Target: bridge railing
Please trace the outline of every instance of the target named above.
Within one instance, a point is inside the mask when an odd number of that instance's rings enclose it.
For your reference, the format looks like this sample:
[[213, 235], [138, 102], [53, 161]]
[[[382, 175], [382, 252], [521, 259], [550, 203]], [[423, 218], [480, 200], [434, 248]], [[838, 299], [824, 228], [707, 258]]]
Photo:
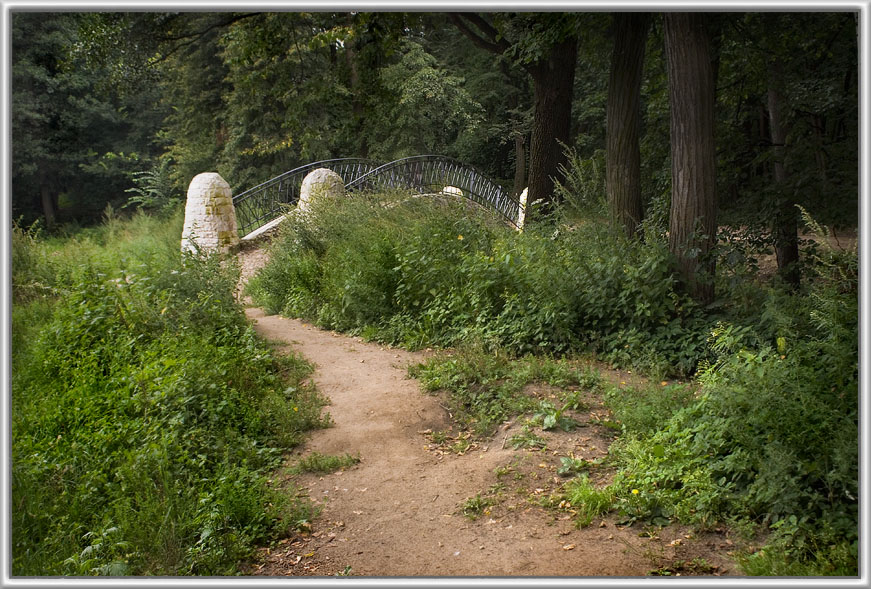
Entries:
[[512, 225], [516, 226], [519, 217], [520, 201], [512, 196], [503, 188], [472, 167], [454, 159], [435, 155], [422, 155], [397, 160], [378, 167], [345, 184], [347, 190], [377, 190], [387, 188], [398, 188], [413, 189], [421, 193], [438, 193], [448, 186], [460, 189], [465, 197], [497, 213]]
[[247, 235], [276, 218], [287, 208], [296, 204], [299, 199], [301, 182], [307, 174], [317, 168], [327, 168], [339, 174], [345, 182], [357, 178], [378, 167], [380, 163], [360, 158], [341, 158], [310, 163], [291, 170], [261, 184], [247, 190], [233, 197], [233, 203], [236, 209], [237, 225], [240, 236]]
[[[327, 168], [341, 176], [348, 191], [395, 189], [410, 189], [422, 194], [443, 192], [446, 187], [462, 190], [462, 196], [497, 213], [513, 226], [517, 227], [521, 203], [500, 186], [475, 169], [459, 161], [442, 156], [424, 155], [406, 158], [383, 164], [360, 158], [344, 158], [314, 162], [291, 170], [233, 197], [240, 237], [246, 236], [273, 221], [299, 200], [301, 183], [307, 174], [317, 168]], [[451, 189], [446, 193], [456, 193]]]

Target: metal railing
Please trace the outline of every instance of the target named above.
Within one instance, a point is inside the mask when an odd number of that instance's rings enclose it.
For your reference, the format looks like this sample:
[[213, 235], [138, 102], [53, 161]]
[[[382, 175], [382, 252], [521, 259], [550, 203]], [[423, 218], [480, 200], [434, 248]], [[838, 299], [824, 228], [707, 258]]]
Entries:
[[[516, 227], [520, 209], [520, 201], [512, 196], [503, 188], [472, 167], [454, 159], [435, 155], [420, 155], [393, 161], [378, 167], [346, 184], [346, 190], [366, 190], [373, 191], [392, 188], [412, 189], [422, 194], [431, 193], [441, 193], [447, 186], [459, 189], [464, 197], [499, 214], [510, 224]], [[448, 194], [456, 192], [449, 190]]]
[[447, 186], [460, 190], [462, 196], [497, 213], [513, 226], [517, 227], [521, 202], [474, 168], [456, 160], [442, 156], [424, 155], [400, 159], [382, 165], [370, 160], [358, 158], [347, 158], [319, 161], [296, 168], [232, 197], [236, 212], [239, 236], [246, 236], [278, 217], [298, 202], [301, 183], [307, 174], [316, 168], [327, 168], [342, 176], [347, 191], [375, 191], [385, 189], [410, 189], [421, 194], [438, 193], [457, 194], [455, 190], [444, 191]]
[[291, 170], [261, 184], [247, 190], [233, 197], [236, 214], [239, 236], [246, 236], [286, 212], [288, 208], [297, 204], [302, 181], [309, 172], [319, 168], [327, 168], [337, 173], [346, 182], [357, 178], [378, 167], [379, 163], [361, 158], [341, 158], [310, 163]]

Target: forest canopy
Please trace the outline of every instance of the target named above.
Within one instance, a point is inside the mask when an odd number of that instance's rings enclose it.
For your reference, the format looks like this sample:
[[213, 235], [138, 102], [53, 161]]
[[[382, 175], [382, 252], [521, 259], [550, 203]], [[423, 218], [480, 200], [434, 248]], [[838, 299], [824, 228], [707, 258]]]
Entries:
[[[181, 197], [190, 179], [199, 172], [217, 169], [237, 192], [301, 164], [334, 157], [369, 157], [383, 161], [429, 152], [454, 157], [478, 168], [516, 192], [529, 185], [537, 198], [554, 199], [552, 180], [565, 180], [559, 170], [570, 155], [584, 161], [601, 157], [607, 147], [606, 112], [618, 113], [622, 97], [638, 96], [625, 104], [637, 118], [633, 128], [639, 169], [635, 205], [649, 217], [665, 214], [670, 196], [669, 112], [667, 43], [668, 20], [655, 13], [633, 25], [623, 13], [403, 13], [381, 12], [146, 13], [126, 12], [39, 13], [13, 11], [12, 16], [12, 123], [13, 219], [89, 223], [98, 219], [106, 205], [123, 206], [147, 173], [158, 183], [140, 205]], [[743, 13], [700, 13], [713, 77], [717, 195], [723, 222], [767, 227], [783, 199], [803, 206], [821, 222], [855, 226], [857, 221], [858, 155], [857, 12]], [[636, 63], [635, 80], [619, 80], [628, 63]], [[634, 51], [625, 63], [616, 60], [629, 49]]]

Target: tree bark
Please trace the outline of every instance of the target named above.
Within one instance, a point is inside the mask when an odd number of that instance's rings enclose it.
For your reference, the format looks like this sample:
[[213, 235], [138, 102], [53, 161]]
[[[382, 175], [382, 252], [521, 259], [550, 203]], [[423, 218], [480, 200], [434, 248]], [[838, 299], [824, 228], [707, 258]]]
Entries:
[[56, 199], [49, 185], [45, 183], [41, 185], [41, 204], [46, 223], [46, 228], [50, 230], [53, 229], [56, 224], [57, 219], [56, 210]]
[[559, 174], [559, 167], [566, 159], [561, 143], [569, 145], [571, 136], [571, 110], [573, 94], [574, 76], [577, 54], [577, 37], [571, 37], [553, 46], [548, 58], [526, 67], [533, 79], [534, 97], [534, 116], [530, 142], [528, 202], [540, 199], [545, 202], [545, 211], [553, 204], [554, 192], [554, 178]]
[[611, 64], [606, 111], [606, 183], [612, 223], [631, 239], [637, 235], [643, 216], [641, 186], [640, 147], [639, 143], [641, 120], [641, 88], [645, 47], [649, 17], [647, 13], [621, 13], [614, 13], [614, 47]]
[[794, 200], [786, 192], [786, 182], [788, 175], [784, 162], [786, 139], [786, 130], [783, 118], [783, 84], [782, 65], [776, 58], [772, 58], [768, 65], [768, 73], [769, 85], [767, 98], [773, 159], [774, 178], [776, 186], [776, 205], [773, 223], [773, 228], [778, 275], [795, 290], [800, 286], [800, 275], [798, 241], [798, 218]]
[[521, 134], [515, 135], [515, 172], [513, 186], [513, 194], [518, 197], [526, 187], [526, 137]]
[[676, 258], [678, 275], [692, 297], [702, 303], [710, 303], [714, 297], [714, 282], [715, 260], [711, 253], [716, 240], [717, 218], [716, 166], [714, 136], [714, 109], [715, 95], [709, 36], [705, 26], [705, 15], [701, 13], [673, 13], [664, 14], [665, 44], [669, 87], [672, 191], [669, 230], [669, 249]]

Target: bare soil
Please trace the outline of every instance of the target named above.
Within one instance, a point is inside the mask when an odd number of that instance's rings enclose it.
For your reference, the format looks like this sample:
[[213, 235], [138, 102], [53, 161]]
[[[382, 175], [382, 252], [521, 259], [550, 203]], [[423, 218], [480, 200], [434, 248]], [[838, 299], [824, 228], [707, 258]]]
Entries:
[[[556, 474], [562, 455], [591, 460], [606, 455], [614, 432], [600, 423], [608, 412], [597, 398], [586, 399], [592, 409], [575, 415], [584, 425], [570, 432], [539, 432], [548, 444], [546, 449], [514, 449], [507, 440], [522, 429], [523, 417], [502, 425], [492, 439], [475, 441], [458, 431], [439, 396], [426, 393], [407, 374], [407, 366], [422, 361], [428, 352], [411, 353], [320, 329], [298, 320], [264, 314], [263, 310], [249, 306], [245, 312], [259, 334], [276, 343], [277, 349], [297, 351], [315, 365], [314, 383], [329, 400], [333, 427], [313, 432], [308, 441], [286, 458], [288, 467], [310, 453], [359, 456], [359, 464], [334, 473], [290, 475], [285, 467], [275, 474], [274, 483], [309, 496], [322, 510], [309, 529], [261, 549], [245, 571], [249, 575], [286, 576], [375, 576], [379, 577], [504, 576], [565, 577], [671, 575], [741, 575], [728, 555], [740, 544], [725, 528], [701, 533], [676, 524], [662, 528], [619, 525], [619, 516], [609, 515], [579, 529], [570, 510], [547, 499], [567, 481]], [[240, 252], [244, 281], [267, 259], [260, 248], [248, 246]], [[478, 495], [489, 504], [475, 519], [463, 515], [464, 504]], [[605, 484], [613, 473], [601, 466], [592, 470], [590, 479]], [[555, 392], [545, 387], [530, 387], [529, 393], [543, 398]], [[444, 432], [444, 440], [433, 436], [434, 432]]]

